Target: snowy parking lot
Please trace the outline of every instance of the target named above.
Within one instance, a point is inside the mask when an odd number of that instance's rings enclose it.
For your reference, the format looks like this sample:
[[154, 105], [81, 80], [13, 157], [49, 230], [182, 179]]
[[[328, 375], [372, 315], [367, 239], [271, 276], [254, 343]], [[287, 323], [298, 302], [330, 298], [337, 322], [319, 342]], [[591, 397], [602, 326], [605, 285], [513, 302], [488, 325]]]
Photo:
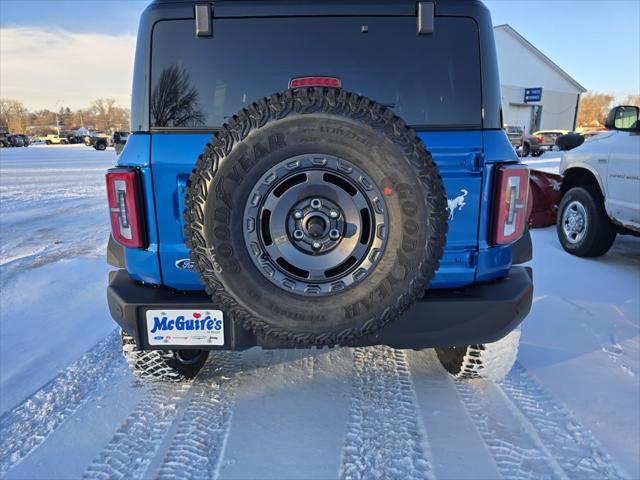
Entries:
[[[455, 382], [445, 373], [432, 351], [405, 351], [382, 348], [223, 352], [212, 353], [204, 370], [194, 382], [181, 385], [142, 385], [131, 376], [120, 351], [119, 338], [106, 306], [107, 271], [105, 251], [109, 230], [103, 172], [117, 160], [112, 148], [102, 153], [81, 145], [0, 149], [0, 478], [258, 478], [295, 479], [308, 478], [567, 479], [640, 478], [640, 238], [620, 237], [606, 257], [585, 260], [564, 253], [552, 227], [533, 231], [535, 292], [533, 310], [522, 325], [522, 342], [516, 366], [503, 382]], [[557, 168], [560, 156], [553, 152], [528, 161], [532, 168]]]

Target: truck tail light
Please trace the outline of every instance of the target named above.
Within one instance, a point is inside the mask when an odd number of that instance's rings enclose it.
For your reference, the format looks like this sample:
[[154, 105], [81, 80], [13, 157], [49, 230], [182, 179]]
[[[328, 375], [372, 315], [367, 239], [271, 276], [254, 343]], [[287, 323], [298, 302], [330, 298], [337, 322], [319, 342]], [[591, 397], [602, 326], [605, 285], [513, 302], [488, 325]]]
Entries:
[[145, 248], [146, 237], [141, 200], [141, 192], [138, 173], [135, 169], [121, 168], [109, 169], [106, 175], [107, 190], [112, 231], [114, 239], [124, 247], [137, 248]]
[[494, 210], [494, 219], [492, 239], [493, 245], [502, 245], [514, 243], [522, 236], [526, 224], [527, 204], [529, 193], [529, 169], [524, 165], [501, 166], [497, 171]]
[[536, 138], [539, 143], [543, 143], [544, 141], [544, 136], [540, 135], [541, 136], [537, 136]]

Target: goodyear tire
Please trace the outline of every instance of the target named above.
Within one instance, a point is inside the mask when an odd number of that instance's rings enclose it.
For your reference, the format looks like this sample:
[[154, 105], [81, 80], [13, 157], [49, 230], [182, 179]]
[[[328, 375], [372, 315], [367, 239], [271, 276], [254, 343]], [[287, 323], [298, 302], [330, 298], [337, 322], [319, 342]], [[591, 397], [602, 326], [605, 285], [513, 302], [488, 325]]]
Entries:
[[436, 348], [436, 353], [442, 365], [455, 379], [477, 379], [481, 378], [500, 381], [508, 374], [516, 361], [521, 331], [519, 327], [499, 340], [492, 343], [462, 347]]
[[193, 379], [203, 367], [209, 355], [209, 351], [199, 350], [171, 351], [151, 350], [147, 351], [137, 350], [134, 339], [121, 330], [122, 351], [126, 361], [135, 377], [141, 381], [146, 382], [158, 381], [167, 382], [181, 382]]
[[291, 90], [260, 100], [233, 117], [204, 149], [190, 178], [185, 212], [187, 245], [204, 285], [216, 304], [250, 331], [288, 344], [311, 345], [349, 344], [352, 340], [376, 332], [399, 316], [422, 294], [437, 270], [446, 240], [446, 199], [442, 182], [431, 156], [412, 130], [386, 107], [358, 95], [326, 87]]

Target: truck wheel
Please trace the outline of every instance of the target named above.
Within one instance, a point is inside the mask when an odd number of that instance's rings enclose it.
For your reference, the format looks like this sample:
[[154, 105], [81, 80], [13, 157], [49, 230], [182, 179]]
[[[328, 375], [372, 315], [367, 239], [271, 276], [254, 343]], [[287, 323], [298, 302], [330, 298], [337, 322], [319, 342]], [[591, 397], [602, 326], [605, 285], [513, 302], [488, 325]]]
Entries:
[[50, 145], [53, 143], [49, 140], [47, 140], [45, 141], [46, 145]]
[[605, 210], [602, 195], [596, 186], [573, 187], [564, 195], [560, 203], [556, 223], [558, 236], [561, 244], [565, 251], [574, 255], [582, 257], [595, 257], [603, 255], [611, 248], [616, 236], [616, 232]]
[[205, 350], [188, 350], [172, 351], [156, 350], [142, 351], [137, 349], [133, 338], [121, 330], [121, 337], [123, 354], [133, 374], [141, 381], [151, 381], [155, 380], [167, 382], [179, 382], [193, 379], [202, 368], [207, 360], [209, 352]]
[[287, 344], [308, 345], [348, 345], [350, 341], [377, 331], [400, 316], [425, 290], [438, 267], [444, 249], [447, 228], [446, 197], [436, 165], [415, 132], [387, 108], [359, 95], [332, 88], [303, 88], [274, 95], [245, 108], [218, 132], [200, 157], [189, 182], [185, 212], [187, 245], [200, 277], [216, 304], [254, 334]]
[[483, 378], [495, 381], [500, 381], [509, 373], [515, 362], [517, 355], [521, 331], [519, 327], [499, 340], [492, 343], [462, 347], [435, 348], [438, 358], [445, 369], [457, 379], [472, 379]]
[[95, 148], [100, 151], [102, 151], [106, 150], [107, 147], [105, 143], [101, 142], [95, 144]]

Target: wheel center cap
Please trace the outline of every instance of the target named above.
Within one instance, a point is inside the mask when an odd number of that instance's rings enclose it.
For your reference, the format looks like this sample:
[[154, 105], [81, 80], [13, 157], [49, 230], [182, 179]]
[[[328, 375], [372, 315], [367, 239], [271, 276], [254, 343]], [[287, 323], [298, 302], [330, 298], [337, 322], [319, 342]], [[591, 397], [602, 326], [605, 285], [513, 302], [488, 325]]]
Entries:
[[317, 215], [315, 215], [307, 220], [305, 228], [310, 237], [317, 238], [322, 237], [326, 230], [327, 225], [324, 219]]

